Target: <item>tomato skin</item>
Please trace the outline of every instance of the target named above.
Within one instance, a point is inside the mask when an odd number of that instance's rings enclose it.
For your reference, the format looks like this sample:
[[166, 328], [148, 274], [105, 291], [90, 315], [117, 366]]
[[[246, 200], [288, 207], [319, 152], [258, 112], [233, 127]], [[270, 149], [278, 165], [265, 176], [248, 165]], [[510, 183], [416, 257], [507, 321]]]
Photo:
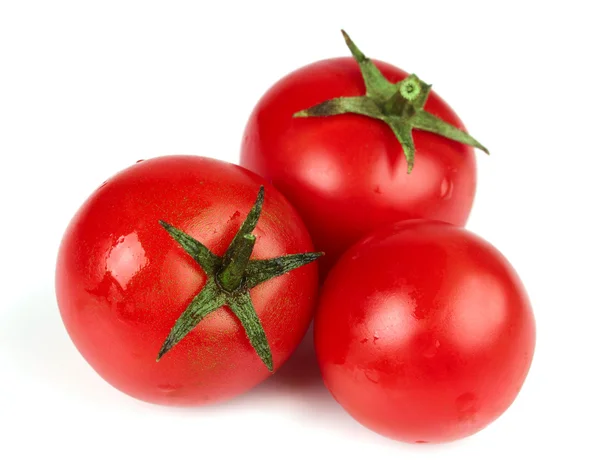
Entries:
[[[403, 150], [390, 128], [381, 121], [358, 115], [343, 115], [326, 117], [292, 118], [294, 113], [335, 97], [364, 95], [365, 89], [358, 65], [352, 58], [337, 58], [317, 62], [299, 69], [280, 80], [259, 100], [248, 121], [241, 148], [241, 164], [264, 177], [282, 192], [299, 211], [308, 228], [317, 249], [327, 253], [320, 261], [326, 272], [340, 255], [352, 244], [375, 229], [402, 220], [419, 218], [440, 220], [464, 227], [470, 213], [476, 189], [476, 170], [474, 150], [470, 147], [428, 132], [413, 131], [416, 153], [414, 170], [408, 175]], [[455, 113], [435, 92], [431, 92], [424, 109], [464, 131], [464, 126]], [[374, 61], [385, 77], [394, 82], [404, 79], [409, 74], [391, 65]]]
[[390, 438], [410, 442], [445, 442], [468, 436], [482, 429], [502, 414], [516, 398], [530, 367], [535, 345], [535, 322], [527, 294], [515, 271], [504, 257], [490, 244], [462, 228], [436, 221], [407, 221], [383, 229], [353, 246], [333, 268], [324, 285], [315, 320], [315, 347], [324, 382], [335, 398], [354, 418], [367, 427]]
[[[159, 219], [171, 223], [202, 242], [217, 255], [223, 254], [254, 202], [261, 183], [266, 189], [263, 213], [254, 232], [257, 238], [252, 257], [258, 259], [311, 251], [313, 247], [308, 232], [297, 213], [281, 194], [259, 177], [240, 167], [208, 158], [189, 156], [171, 156], [150, 159], [126, 169], [110, 179], [92, 194], [73, 218], [65, 233], [59, 252], [56, 273], [56, 293], [63, 321], [76, 347], [95, 370], [110, 384], [133, 397], [153, 403], [185, 406], [209, 403], [229, 399], [247, 390], [271, 375], [250, 344], [240, 323], [226, 306], [214, 311], [157, 363], [157, 353], [178, 318], [206, 282], [206, 274], [159, 224]], [[275, 370], [287, 359], [302, 339], [311, 320], [316, 296], [318, 271], [316, 265], [307, 265], [250, 289], [251, 298], [271, 346]]]

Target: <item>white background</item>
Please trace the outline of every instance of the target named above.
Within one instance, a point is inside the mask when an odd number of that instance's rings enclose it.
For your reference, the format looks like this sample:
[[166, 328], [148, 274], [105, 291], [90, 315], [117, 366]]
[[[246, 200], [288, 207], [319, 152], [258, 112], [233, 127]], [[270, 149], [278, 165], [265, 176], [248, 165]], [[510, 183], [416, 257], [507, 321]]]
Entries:
[[[578, 468], [600, 468], [597, 449], [599, 410], [600, 249], [597, 222], [600, 185], [598, 27], [592, 1], [544, 2], [378, 1], [180, 2], [0, 1], [0, 468], [43, 467], [204, 467], [340, 467], [497, 468], [544, 467], [549, 463]], [[236, 162], [243, 126], [254, 104], [272, 83], [293, 69], [318, 59], [349, 55], [338, 29], [345, 28], [366, 54], [417, 73], [455, 108], [473, 135], [491, 150], [491, 157], [479, 152], [479, 191], [468, 227], [495, 244], [516, 266], [531, 296], [537, 320], [538, 341], [532, 369], [519, 398], [501, 418], [479, 434], [454, 444], [409, 446], [385, 439], [357, 425], [333, 400], [320, 382], [308, 342], [280, 373], [251, 392], [227, 404], [194, 410], [166, 408], [141, 403], [116, 391], [95, 374], [72, 345], [62, 325], [54, 298], [53, 273], [58, 244], [68, 221], [87, 196], [110, 175], [142, 158], [178, 153], [199, 154]]]

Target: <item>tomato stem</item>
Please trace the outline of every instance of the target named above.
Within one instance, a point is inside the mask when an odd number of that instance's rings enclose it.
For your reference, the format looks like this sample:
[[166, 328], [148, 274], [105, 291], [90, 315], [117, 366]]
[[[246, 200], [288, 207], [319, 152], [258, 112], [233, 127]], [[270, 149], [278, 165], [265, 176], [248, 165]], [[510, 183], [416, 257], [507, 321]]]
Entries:
[[249, 290], [264, 282], [310, 263], [320, 257], [324, 253], [310, 253], [287, 255], [271, 259], [257, 260], [250, 259], [257, 237], [250, 233], [255, 229], [261, 213], [264, 200], [264, 187], [261, 186], [255, 203], [222, 257], [216, 255], [199, 241], [164, 221], [160, 221], [161, 225], [169, 234], [198, 264], [204, 271], [208, 277], [206, 284], [181, 314], [162, 345], [157, 356], [158, 361], [196, 327], [201, 320], [220, 307], [227, 305], [242, 325], [251, 344], [262, 361], [269, 370], [273, 372], [273, 361], [270, 347], [264, 330], [251, 302]]
[[349, 113], [362, 115], [383, 121], [391, 128], [403, 149], [407, 163], [407, 172], [411, 172], [414, 166], [415, 150], [412, 134], [414, 128], [438, 134], [444, 137], [479, 149], [489, 154], [487, 149], [467, 133], [451, 125], [423, 109], [432, 87], [413, 74], [398, 83], [392, 83], [386, 79], [373, 62], [362, 53], [346, 32], [341, 30], [347, 45], [360, 68], [366, 90], [365, 96], [355, 97], [336, 97], [295, 113], [293, 117], [323, 117]]
[[255, 235], [244, 235], [243, 240], [237, 252], [230, 259], [228, 264], [224, 265], [217, 277], [221, 286], [228, 292], [232, 292], [238, 289], [241, 285], [243, 281], [245, 271], [251, 255], [256, 239]]

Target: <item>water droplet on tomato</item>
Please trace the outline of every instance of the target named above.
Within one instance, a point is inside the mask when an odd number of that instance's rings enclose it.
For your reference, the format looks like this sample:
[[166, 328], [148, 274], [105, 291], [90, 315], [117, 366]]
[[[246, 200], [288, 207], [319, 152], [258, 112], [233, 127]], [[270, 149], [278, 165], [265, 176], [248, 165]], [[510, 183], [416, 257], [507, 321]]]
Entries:
[[426, 344], [423, 350], [423, 356], [426, 358], [433, 358], [437, 353], [440, 346], [440, 344], [439, 340], [433, 339]]
[[475, 416], [479, 409], [479, 404], [476, 396], [472, 392], [467, 392], [462, 394], [456, 398], [455, 405], [458, 413], [461, 420], [472, 420]]
[[445, 177], [442, 181], [440, 188], [440, 196], [441, 198], [446, 200], [451, 198], [453, 190], [453, 184], [449, 179]]
[[381, 188], [378, 184], [374, 189], [374, 193], [379, 194], [383, 193], [382, 192]]
[[135, 307], [135, 305], [130, 302], [122, 301], [117, 302], [113, 302], [112, 305], [116, 315], [117, 319], [125, 324], [134, 326], [140, 323], [140, 319], [139, 314]]
[[158, 390], [163, 393], [168, 394], [172, 393], [183, 387], [180, 385], [161, 384], [163, 385], [158, 385]]
[[374, 383], [379, 383], [380, 379], [380, 374], [378, 371], [369, 369], [364, 371], [365, 377], [370, 381]]

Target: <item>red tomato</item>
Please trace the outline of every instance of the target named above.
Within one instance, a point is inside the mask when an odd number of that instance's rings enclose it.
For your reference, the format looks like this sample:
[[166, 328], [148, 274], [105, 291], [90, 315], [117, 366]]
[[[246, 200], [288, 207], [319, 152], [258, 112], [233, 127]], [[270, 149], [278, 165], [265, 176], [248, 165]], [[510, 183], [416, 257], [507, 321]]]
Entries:
[[[297, 70], [277, 82], [260, 100], [249, 118], [241, 147], [241, 164], [264, 177], [282, 192], [298, 210], [306, 223], [316, 247], [327, 254], [321, 261], [325, 272], [349, 246], [376, 228], [405, 219], [422, 218], [440, 220], [463, 226], [466, 222], [473, 203], [476, 186], [476, 169], [474, 151], [471, 147], [419, 129], [412, 132], [416, 150], [414, 170], [409, 175], [403, 149], [391, 129], [382, 121], [356, 114], [303, 118], [293, 117], [294, 113], [334, 98], [365, 95], [365, 85], [356, 61], [351, 58], [335, 58], [314, 63]], [[464, 126], [455, 113], [439, 96], [431, 92], [423, 109], [463, 131]], [[407, 73], [389, 64], [373, 61], [389, 82], [395, 83], [406, 78]]]
[[[250, 343], [243, 327], [227, 305], [209, 314], [157, 363], [157, 355], [175, 323], [193, 299], [207, 283], [207, 274], [158, 222], [164, 220], [201, 242], [217, 255], [223, 254], [249, 211], [263, 182], [261, 178], [238, 166], [206, 158], [185, 156], [151, 158], [120, 172], [96, 190], [75, 215], [64, 236], [58, 258], [56, 274], [57, 299], [66, 329], [81, 354], [106, 381], [131, 396], [154, 403], [180, 405], [196, 405], [227, 399], [246, 391], [269, 376], [270, 372]], [[273, 368], [277, 369], [299, 344], [312, 318], [317, 286], [317, 267], [308, 265], [250, 288], [251, 299], [272, 351]], [[254, 231], [256, 240], [252, 259], [263, 259], [312, 250], [312, 244], [305, 226], [295, 210], [277, 190], [268, 185], [262, 214]]]
[[333, 268], [324, 285], [315, 321], [315, 346], [320, 367], [326, 385], [336, 399], [354, 418], [367, 427], [388, 437], [409, 442], [443, 442], [465, 437], [479, 431], [502, 414], [516, 398], [530, 367], [535, 346], [535, 324], [529, 300], [520, 279], [509, 263], [493, 246], [462, 228], [438, 221], [407, 221], [385, 228], [353, 246]]

